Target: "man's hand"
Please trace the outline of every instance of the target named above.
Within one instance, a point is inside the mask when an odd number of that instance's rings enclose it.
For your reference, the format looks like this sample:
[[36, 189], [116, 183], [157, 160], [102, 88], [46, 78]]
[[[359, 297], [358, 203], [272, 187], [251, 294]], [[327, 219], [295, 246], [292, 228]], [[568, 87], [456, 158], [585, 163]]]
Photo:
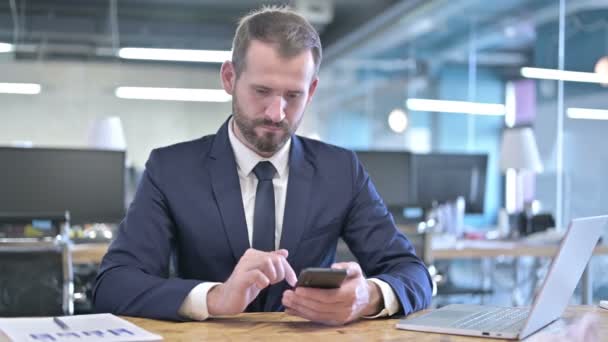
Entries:
[[250, 248], [244, 254], [239, 261], [229, 279], [225, 282], [211, 289], [207, 295], [207, 304], [209, 315], [233, 315], [243, 312], [252, 301], [257, 297], [261, 290], [272, 284], [286, 280], [292, 287], [296, 285], [297, 278], [294, 271], [287, 261], [288, 251], [284, 249], [271, 252], [264, 252]]
[[347, 270], [347, 278], [339, 289], [322, 289], [299, 287], [294, 290], [288, 290], [284, 292], [282, 302], [286, 309], [286, 313], [324, 324], [333, 325], [342, 325], [358, 319], [363, 316], [370, 316], [378, 313], [382, 307], [382, 297], [380, 289], [372, 282], [364, 278], [360, 266], [353, 262], [333, 264], [331, 268]]

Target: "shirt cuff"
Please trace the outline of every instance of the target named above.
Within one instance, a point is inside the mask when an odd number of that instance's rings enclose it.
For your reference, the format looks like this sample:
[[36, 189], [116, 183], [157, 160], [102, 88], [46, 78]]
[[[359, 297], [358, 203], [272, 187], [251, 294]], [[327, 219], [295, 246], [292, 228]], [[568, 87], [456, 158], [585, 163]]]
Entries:
[[210, 317], [207, 305], [207, 293], [214, 287], [222, 283], [207, 282], [203, 282], [193, 288], [183, 302], [178, 312], [179, 315], [193, 320], [202, 321]]
[[400, 304], [391, 286], [387, 283], [379, 279], [372, 278], [367, 279], [374, 282], [380, 289], [383, 299], [384, 304], [384, 308], [377, 314], [372, 316], [365, 316], [362, 318], [371, 319], [382, 317], [390, 316], [398, 312], [400, 308]]

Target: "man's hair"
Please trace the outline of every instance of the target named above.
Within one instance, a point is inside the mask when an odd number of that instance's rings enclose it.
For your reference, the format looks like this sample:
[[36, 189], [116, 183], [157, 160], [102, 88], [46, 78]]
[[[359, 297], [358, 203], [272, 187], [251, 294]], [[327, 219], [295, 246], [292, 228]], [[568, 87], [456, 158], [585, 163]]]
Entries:
[[307, 50], [311, 50], [315, 66], [315, 75], [319, 71], [322, 55], [322, 48], [319, 35], [312, 25], [302, 16], [286, 7], [268, 6], [252, 12], [241, 19], [237, 28], [232, 47], [232, 60], [237, 78], [245, 68], [245, 58], [251, 41], [258, 40], [267, 43], [277, 44], [278, 53], [285, 58], [291, 58]]

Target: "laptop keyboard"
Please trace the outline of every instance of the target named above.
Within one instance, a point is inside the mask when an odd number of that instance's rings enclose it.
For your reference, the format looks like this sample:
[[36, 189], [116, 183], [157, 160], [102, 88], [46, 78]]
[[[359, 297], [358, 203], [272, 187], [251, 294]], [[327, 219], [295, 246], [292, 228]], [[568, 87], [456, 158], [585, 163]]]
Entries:
[[451, 324], [451, 327], [462, 329], [503, 332], [517, 332], [522, 328], [529, 313], [529, 309], [517, 308], [498, 308], [490, 310], [482, 311], [465, 317]]

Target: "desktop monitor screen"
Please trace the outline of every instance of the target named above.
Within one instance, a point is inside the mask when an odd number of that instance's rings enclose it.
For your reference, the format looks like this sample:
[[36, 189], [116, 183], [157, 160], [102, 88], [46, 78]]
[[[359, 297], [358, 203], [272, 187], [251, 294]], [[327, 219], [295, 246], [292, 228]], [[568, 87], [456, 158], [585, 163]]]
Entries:
[[378, 192], [388, 207], [405, 207], [411, 203], [409, 194], [410, 190], [410, 165], [411, 153], [403, 151], [357, 151], [356, 153], [360, 161], [366, 169]]
[[446, 154], [434, 153], [432, 154], [417, 154], [412, 156], [412, 177], [415, 191], [412, 195], [412, 200], [425, 209], [431, 208], [434, 202], [439, 204], [449, 201], [454, 201], [461, 195], [465, 200], [465, 212], [470, 213], [484, 213], [484, 200], [486, 179], [487, 155], [473, 154]]
[[119, 151], [46, 148], [22, 148], [0, 147], [0, 212], [9, 213], [44, 213], [69, 211], [72, 224], [92, 223], [96, 222], [111, 223], [119, 222], [124, 216], [125, 197], [124, 193], [124, 170], [125, 152]]

